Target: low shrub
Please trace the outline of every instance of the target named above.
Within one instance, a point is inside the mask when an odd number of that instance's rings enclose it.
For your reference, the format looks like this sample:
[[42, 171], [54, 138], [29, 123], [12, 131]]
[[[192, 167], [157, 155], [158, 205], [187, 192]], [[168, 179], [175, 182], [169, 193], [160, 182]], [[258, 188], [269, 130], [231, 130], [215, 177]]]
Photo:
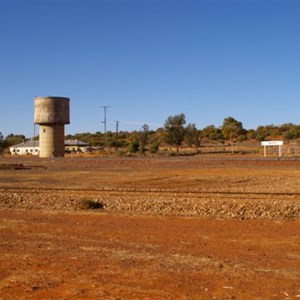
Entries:
[[151, 143], [150, 152], [151, 153], [153, 154], [158, 152], [159, 148], [159, 144], [155, 142], [152, 144]]
[[100, 202], [94, 201], [96, 200], [88, 199], [83, 199], [79, 204], [79, 208], [84, 210], [89, 209], [103, 209], [104, 207], [104, 205]]

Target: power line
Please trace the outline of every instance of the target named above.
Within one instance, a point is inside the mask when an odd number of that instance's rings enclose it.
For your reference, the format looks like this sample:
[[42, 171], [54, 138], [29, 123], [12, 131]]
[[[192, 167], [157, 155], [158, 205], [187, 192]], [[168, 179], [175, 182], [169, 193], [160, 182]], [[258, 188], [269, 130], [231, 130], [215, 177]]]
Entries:
[[161, 124], [153, 123], [143, 122], [127, 121], [119, 121], [117, 122], [127, 124], [138, 125], [142, 125], [146, 124], [152, 126], [157, 126], [159, 127], [163, 125]]

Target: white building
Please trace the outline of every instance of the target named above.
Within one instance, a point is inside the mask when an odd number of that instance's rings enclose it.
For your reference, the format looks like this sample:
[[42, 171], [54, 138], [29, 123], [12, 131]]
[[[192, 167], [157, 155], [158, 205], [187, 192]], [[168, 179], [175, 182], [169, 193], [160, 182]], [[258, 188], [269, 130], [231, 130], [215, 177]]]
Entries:
[[65, 140], [64, 144], [65, 146], [65, 151], [72, 152], [88, 152], [90, 147], [89, 148], [89, 144], [76, 139], [74, 140]]
[[10, 147], [10, 153], [13, 155], [30, 155], [28, 154], [35, 155], [39, 155], [39, 142], [37, 141], [29, 140], [18, 144], [14, 145]]
[[[28, 140], [10, 147], [10, 153], [13, 155], [39, 155], [40, 148], [39, 147], [39, 141]], [[89, 144], [78, 140], [66, 140], [65, 143], [65, 151], [74, 152], [87, 152], [89, 148]]]

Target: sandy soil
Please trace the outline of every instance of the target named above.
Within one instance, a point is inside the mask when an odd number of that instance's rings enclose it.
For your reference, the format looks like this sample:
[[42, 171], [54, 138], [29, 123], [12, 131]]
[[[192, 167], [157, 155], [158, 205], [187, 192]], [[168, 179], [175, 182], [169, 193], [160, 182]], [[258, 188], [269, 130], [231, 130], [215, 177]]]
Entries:
[[[229, 156], [225, 157], [196, 157], [144, 158], [93, 158], [89, 159], [69, 158], [52, 161], [33, 158], [0, 158], [0, 299], [295, 299], [300, 298], [300, 225], [298, 213], [300, 198], [300, 161]], [[78, 203], [86, 196], [105, 203], [104, 209], [94, 210], [78, 210]], [[251, 213], [250, 207], [259, 208], [270, 213]], [[163, 207], [173, 203], [177, 203], [171, 211]], [[145, 210], [142, 202], [147, 202], [149, 207]], [[220, 203], [225, 209], [216, 209]], [[202, 207], [206, 208], [205, 213], [200, 214]], [[190, 211], [185, 202], [192, 204]], [[109, 201], [116, 203], [110, 206]]]

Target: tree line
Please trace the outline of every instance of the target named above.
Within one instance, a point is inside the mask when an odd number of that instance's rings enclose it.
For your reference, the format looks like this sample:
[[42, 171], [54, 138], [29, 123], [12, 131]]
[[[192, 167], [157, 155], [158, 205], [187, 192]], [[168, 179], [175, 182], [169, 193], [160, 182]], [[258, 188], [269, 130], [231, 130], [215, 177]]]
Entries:
[[[192, 123], [187, 124], [185, 115], [182, 113], [177, 115], [169, 116], [166, 120], [163, 127], [156, 130], [150, 130], [147, 124], [143, 125], [139, 131], [133, 131], [129, 132], [125, 131], [117, 132], [108, 131], [105, 139], [108, 147], [117, 149], [120, 148], [125, 148], [130, 152], [144, 152], [147, 150], [153, 153], [157, 152], [160, 145], [169, 145], [175, 147], [177, 153], [181, 145], [198, 148], [202, 144], [209, 142], [213, 142], [221, 144], [233, 144], [251, 140], [255, 140], [258, 142], [265, 140], [281, 139], [286, 140], [292, 140], [300, 138], [300, 125], [290, 123], [277, 126], [273, 125], [258, 126], [256, 130], [252, 129], [248, 130], [244, 128], [241, 122], [232, 117], [225, 118], [222, 125], [218, 127], [214, 125], [209, 125], [202, 129], [197, 129], [196, 125]], [[68, 135], [67, 139], [78, 139], [86, 142], [93, 146], [104, 147], [104, 135], [100, 131], [93, 134], [89, 133], [80, 133], [73, 135]]]
[[[222, 126], [209, 125], [202, 129], [198, 129], [195, 124], [189, 123], [187, 124], [185, 115], [181, 112], [180, 114], [169, 116], [162, 127], [155, 130], [150, 130], [148, 125], [144, 124], [139, 130], [129, 132], [127, 131], [114, 132], [110, 131], [106, 132], [105, 139], [103, 133], [99, 132], [91, 133], [79, 133], [71, 135], [67, 135], [65, 139], [77, 139], [88, 143], [93, 147], [103, 148], [105, 146], [116, 150], [125, 149], [131, 153], [149, 151], [153, 153], [157, 152], [160, 145], [169, 145], [175, 147], [177, 153], [181, 145], [198, 148], [202, 143], [211, 142], [232, 144], [249, 140], [254, 140], [259, 141], [275, 139], [292, 140], [300, 138], [300, 125], [289, 123], [277, 126], [273, 125], [259, 126], [255, 129], [246, 130], [241, 122], [232, 117], [224, 118]], [[17, 135], [11, 134], [4, 138], [0, 132], [0, 150], [1, 152], [6, 148], [21, 142], [27, 138], [23, 135]]]

